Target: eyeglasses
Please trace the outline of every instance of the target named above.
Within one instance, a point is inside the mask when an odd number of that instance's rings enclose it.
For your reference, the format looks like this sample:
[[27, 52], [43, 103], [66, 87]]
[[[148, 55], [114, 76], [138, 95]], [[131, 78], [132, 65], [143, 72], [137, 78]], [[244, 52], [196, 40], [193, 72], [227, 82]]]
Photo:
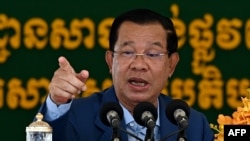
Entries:
[[133, 60], [137, 57], [135, 56], [145, 56], [144, 59], [151, 61], [156, 61], [160, 60], [163, 56], [170, 54], [167, 52], [168, 53], [156, 52], [149, 52], [141, 53], [137, 53], [133, 51], [113, 51], [113, 55], [115, 56], [119, 56], [122, 59], [126, 59], [126, 60], [128, 59]]

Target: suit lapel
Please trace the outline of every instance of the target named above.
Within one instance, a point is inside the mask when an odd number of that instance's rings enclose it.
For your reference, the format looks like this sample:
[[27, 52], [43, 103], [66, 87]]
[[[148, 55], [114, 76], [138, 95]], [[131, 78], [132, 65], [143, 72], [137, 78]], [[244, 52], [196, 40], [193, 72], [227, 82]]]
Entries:
[[[99, 114], [96, 118], [95, 123], [96, 126], [100, 128], [103, 132], [103, 135], [100, 140], [111, 140], [112, 134], [112, 128], [105, 125], [104, 125], [99, 117]], [[109, 102], [115, 102], [119, 103], [119, 102], [116, 96], [114, 89], [114, 87], [110, 87], [112, 88], [107, 89], [103, 94], [101, 105], [102, 105]], [[119, 131], [121, 132], [119, 132], [121, 136], [121, 140], [125, 140], [124, 141], [128, 140], [127, 134], [123, 132]], [[122, 127], [124, 129], [126, 128], [124, 120], [122, 120], [121, 128]]]
[[[171, 99], [167, 100], [162, 98], [164, 97], [160, 96], [159, 97], [160, 113], [160, 131], [161, 139], [162, 139], [172, 133], [178, 130], [178, 127], [170, 122], [171, 121], [165, 119], [167, 118], [166, 115], [166, 110], [165, 112], [167, 104], [171, 101]], [[171, 140], [175, 139], [176, 141], [176, 135], [170, 137], [167, 139]]]

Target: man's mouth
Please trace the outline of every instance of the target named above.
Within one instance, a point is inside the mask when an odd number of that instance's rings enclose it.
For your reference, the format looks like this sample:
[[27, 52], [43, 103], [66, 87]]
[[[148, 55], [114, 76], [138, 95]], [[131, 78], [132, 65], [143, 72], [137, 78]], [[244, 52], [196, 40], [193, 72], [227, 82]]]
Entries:
[[135, 86], [143, 87], [147, 85], [148, 83], [148, 82], [142, 79], [138, 78], [131, 78], [130, 80], [129, 78], [129, 83]]

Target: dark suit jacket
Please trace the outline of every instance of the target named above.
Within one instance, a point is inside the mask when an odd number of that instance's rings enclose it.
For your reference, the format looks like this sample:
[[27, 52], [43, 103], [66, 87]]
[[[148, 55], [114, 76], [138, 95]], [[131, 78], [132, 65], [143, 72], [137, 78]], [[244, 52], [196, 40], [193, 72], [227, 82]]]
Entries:
[[[102, 104], [109, 102], [118, 102], [115, 92], [113, 87], [112, 87], [104, 91], [96, 93], [89, 97], [85, 98], [80, 98], [74, 99], [72, 103], [71, 108], [65, 115], [54, 121], [50, 122], [46, 121], [52, 126], [53, 130], [53, 141], [110, 141], [112, 134], [112, 128], [107, 126], [102, 123], [99, 117], [99, 111]], [[191, 109], [189, 119], [189, 125], [186, 130], [187, 140], [190, 141], [213, 141], [214, 136], [213, 132], [210, 128], [207, 120], [204, 115], [200, 113], [193, 109]], [[178, 130], [178, 126], [174, 125], [168, 120], [166, 116], [165, 111], [166, 106], [172, 99], [168, 96], [161, 94], [159, 97], [160, 119], [160, 130], [159, 128], [161, 138], [162, 138]], [[122, 141], [127, 141], [128, 139], [127, 134], [120, 132]], [[164, 141], [176, 141], [177, 135], [174, 135]], [[43, 115], [47, 108], [44, 103], [40, 110]], [[121, 125], [123, 129], [127, 129], [126, 128], [124, 120]]]

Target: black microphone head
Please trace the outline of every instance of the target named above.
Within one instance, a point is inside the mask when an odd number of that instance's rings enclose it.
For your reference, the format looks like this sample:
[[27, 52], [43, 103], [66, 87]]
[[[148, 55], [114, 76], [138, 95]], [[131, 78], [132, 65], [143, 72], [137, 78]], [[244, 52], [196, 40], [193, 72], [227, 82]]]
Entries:
[[169, 120], [174, 124], [178, 125], [178, 124], [174, 116], [174, 112], [178, 109], [182, 109], [186, 114], [187, 117], [189, 117], [190, 111], [190, 109], [187, 103], [182, 100], [178, 99], [175, 99], [173, 100], [167, 105], [166, 110], [166, 115]]
[[156, 107], [151, 103], [147, 102], [142, 102], [140, 103], [134, 108], [133, 115], [134, 118], [137, 123], [142, 126], [145, 126], [145, 121], [142, 120], [142, 114], [147, 111], [151, 113], [155, 121], [157, 120], [158, 116]]
[[108, 112], [113, 111], [115, 111], [118, 115], [121, 121], [123, 118], [123, 111], [121, 107], [118, 103], [114, 102], [108, 102], [110, 103], [105, 103], [102, 107], [99, 114], [101, 120], [105, 125], [110, 126], [111, 126], [109, 121], [107, 117]]

